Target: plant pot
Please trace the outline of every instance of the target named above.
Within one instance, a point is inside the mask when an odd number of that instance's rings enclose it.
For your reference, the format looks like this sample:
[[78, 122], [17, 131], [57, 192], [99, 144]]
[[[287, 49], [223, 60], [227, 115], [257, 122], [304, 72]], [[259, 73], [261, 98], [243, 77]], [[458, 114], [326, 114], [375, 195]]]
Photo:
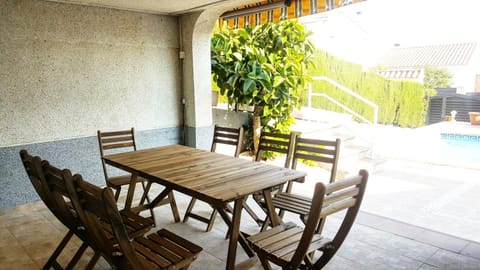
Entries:
[[469, 112], [470, 123], [473, 125], [480, 125], [480, 112]]
[[216, 91], [212, 90], [212, 106], [214, 106], [214, 107], [218, 105], [218, 95], [219, 95], [218, 91]]

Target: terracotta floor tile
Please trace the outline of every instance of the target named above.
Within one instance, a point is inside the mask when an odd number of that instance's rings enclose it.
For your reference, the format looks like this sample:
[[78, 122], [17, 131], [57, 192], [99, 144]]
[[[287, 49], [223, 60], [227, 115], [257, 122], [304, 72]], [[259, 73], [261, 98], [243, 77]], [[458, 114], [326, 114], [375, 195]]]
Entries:
[[[479, 269], [480, 261], [470, 255], [476, 252], [477, 243], [470, 242], [470, 247], [463, 250], [465, 256], [448, 251], [433, 233], [432, 237], [439, 243], [440, 247], [423, 243], [418, 240], [399, 233], [387, 230], [381, 226], [372, 226], [385, 223], [380, 217], [369, 223], [360, 217], [356, 224], [334, 259], [327, 265], [326, 269], [352, 270], [385, 269], [391, 270], [402, 269]], [[0, 211], [0, 243], [0, 269], [41, 269], [61, 240], [67, 231], [66, 227], [55, 218], [43, 204], [37, 202], [30, 205], [19, 206], [19, 211], [5, 210]], [[208, 233], [204, 232], [205, 224], [193, 220], [186, 223], [174, 223], [171, 216], [171, 210], [167, 207], [155, 208], [158, 225], [155, 229], [166, 228], [202, 246], [203, 250], [197, 261], [192, 264], [191, 269], [224, 269], [227, 242], [225, 238], [226, 225], [218, 218], [212, 231]], [[66, 266], [82, 242], [74, 235], [57, 260], [62, 266]], [[74, 269], [84, 269], [93, 255], [93, 251], [89, 247]], [[249, 233], [255, 233], [259, 228], [245, 216], [242, 220], [242, 229]], [[182, 215], [190, 198], [179, 194], [176, 198]], [[93, 269], [97, 270], [112, 269], [102, 257]], [[242, 249], [238, 247], [237, 263], [248, 257]], [[400, 228], [398, 223], [387, 228]], [[298, 222], [298, 217], [294, 216], [291, 220]], [[326, 227], [324, 232], [329, 232], [331, 228]], [[262, 269], [259, 265], [251, 270]], [[438, 250], [435, 254], [431, 255], [433, 249]], [[210, 210], [208, 204], [205, 209]]]
[[10, 270], [29, 269], [33, 269], [31, 270], [37, 269], [41, 269], [41, 267], [36, 264], [36, 263], [32, 261], [24, 263], [25, 262], [2, 262], [2, 270]]
[[28, 255], [25, 251], [23, 247], [15, 243], [11, 243], [11, 245], [3, 247], [0, 247], [0, 255], [1, 269], [5, 265], [13, 264], [17, 263], [23, 265], [23, 264], [27, 265], [33, 263], [33, 261]]

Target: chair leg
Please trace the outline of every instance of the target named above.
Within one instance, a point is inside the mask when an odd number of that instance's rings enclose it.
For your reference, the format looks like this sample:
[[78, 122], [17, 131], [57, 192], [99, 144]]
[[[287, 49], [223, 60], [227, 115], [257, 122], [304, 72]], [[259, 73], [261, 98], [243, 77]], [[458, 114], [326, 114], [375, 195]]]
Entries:
[[101, 255], [102, 254], [98, 251], [95, 251], [95, 252], [93, 256], [86, 267], [85, 266], [85, 270], [89, 270], [93, 269], [96, 264], [98, 261]]
[[47, 270], [45, 269], [50, 269], [50, 267], [54, 267], [56, 269], [60, 266], [56, 260], [67, 244], [73, 235], [74, 234], [72, 230], [69, 230], [60, 243], [54, 251], [50, 257], [47, 262], [42, 269]]
[[88, 246], [84, 241], [77, 251], [74, 256], [65, 269], [65, 270], [69, 270], [73, 269], [78, 262], [81, 257]]
[[266, 256], [259, 254], [258, 255], [259, 259], [263, 267], [263, 269], [268, 270], [272, 270], [271, 266]]
[[245, 201], [243, 206], [246, 211], [258, 225], [259, 226], [263, 224], [263, 222], [254, 211], [251, 207], [246, 204], [246, 202]]
[[270, 220], [268, 216], [269, 215], [267, 215], [264, 220], [260, 230], [262, 232], [266, 230], [269, 226], [270, 224]]
[[121, 187], [112, 187], [115, 191], [114, 197], [116, 202], [118, 201], [121, 191]]

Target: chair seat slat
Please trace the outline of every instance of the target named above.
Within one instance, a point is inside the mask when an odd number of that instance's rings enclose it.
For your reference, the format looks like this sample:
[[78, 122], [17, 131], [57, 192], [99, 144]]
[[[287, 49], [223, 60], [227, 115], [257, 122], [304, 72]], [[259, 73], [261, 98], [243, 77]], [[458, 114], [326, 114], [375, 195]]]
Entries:
[[301, 238], [302, 229], [299, 227], [294, 227], [287, 230], [284, 230], [280, 232], [265, 239], [260, 240], [255, 243], [257, 246], [261, 247], [266, 250], [271, 252], [274, 251], [276, 246], [281, 246], [283, 241], [290, 238], [294, 239], [300, 236]]
[[267, 238], [280, 232], [291, 227], [295, 227], [297, 226], [296, 224], [292, 222], [288, 222], [288, 223], [281, 224], [278, 226], [274, 227], [271, 229], [267, 231], [261, 232], [252, 236], [248, 237], [248, 240], [253, 243], [255, 243], [263, 239]]
[[152, 250], [148, 248], [142, 243], [143, 239], [138, 239], [134, 241], [133, 240], [132, 245], [137, 253], [146, 259], [161, 267], [161, 268], [165, 268], [171, 265], [172, 261], [169, 260], [163, 256], [161, 256], [156, 252], [152, 252]]

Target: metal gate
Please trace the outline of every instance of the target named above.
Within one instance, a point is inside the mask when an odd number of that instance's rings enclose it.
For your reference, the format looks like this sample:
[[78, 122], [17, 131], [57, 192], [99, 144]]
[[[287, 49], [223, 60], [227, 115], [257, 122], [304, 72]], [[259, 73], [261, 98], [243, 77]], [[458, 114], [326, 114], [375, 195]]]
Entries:
[[437, 96], [431, 97], [429, 104], [428, 112], [427, 117], [427, 124], [432, 124], [444, 121], [445, 117], [451, 115], [452, 110], [457, 112], [455, 119], [456, 121], [460, 121], [469, 122], [469, 112], [480, 112], [480, 92], [470, 93], [465, 95], [461, 94], [456, 94], [454, 89], [437, 89]]

